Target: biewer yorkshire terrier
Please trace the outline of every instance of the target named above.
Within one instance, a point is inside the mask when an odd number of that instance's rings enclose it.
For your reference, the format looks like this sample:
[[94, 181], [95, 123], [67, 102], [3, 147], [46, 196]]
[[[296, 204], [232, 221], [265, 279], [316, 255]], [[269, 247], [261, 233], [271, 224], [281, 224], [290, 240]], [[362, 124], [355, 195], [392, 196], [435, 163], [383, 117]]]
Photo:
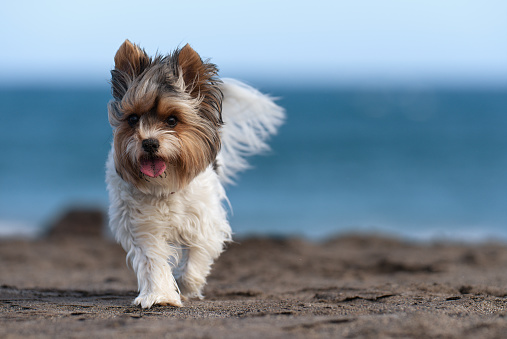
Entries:
[[126, 40], [115, 55], [111, 81], [113, 99], [108, 104], [109, 121], [113, 129], [113, 144], [107, 161], [106, 180], [110, 198], [109, 225], [117, 240], [127, 253], [127, 259], [137, 276], [139, 294], [133, 303], [147, 309], [154, 304], [180, 306], [185, 298], [202, 298], [202, 291], [213, 262], [224, 249], [225, 244], [231, 240], [231, 230], [224, 205], [227, 200], [224, 185], [232, 183], [237, 173], [249, 167], [244, 157], [267, 150], [266, 139], [275, 132], [284, 119], [284, 110], [273, 102], [272, 98], [236, 80], [219, 78], [216, 65], [202, 59], [188, 44], [168, 55], [149, 57], [143, 49]]

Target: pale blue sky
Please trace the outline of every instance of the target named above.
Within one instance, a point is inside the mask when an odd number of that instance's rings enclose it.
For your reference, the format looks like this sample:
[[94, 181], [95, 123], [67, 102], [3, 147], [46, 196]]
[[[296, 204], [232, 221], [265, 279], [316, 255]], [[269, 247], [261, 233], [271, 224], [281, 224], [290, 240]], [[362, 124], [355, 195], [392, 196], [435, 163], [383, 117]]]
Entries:
[[165, 53], [188, 42], [205, 58], [211, 58], [220, 68], [223, 75], [255, 80], [298, 83], [348, 83], [384, 81], [391, 82], [407, 81], [419, 83], [440, 81], [458, 83], [507, 83], [507, 1], [503, 0], [389, 0], [277, 1], [273, 0], [237, 1], [107, 1], [102, 0], [72, 1], [20, 1], [2, 3], [0, 15], [0, 83], [48, 82], [53, 83], [103, 83], [108, 79], [114, 53], [125, 38], [142, 45], [149, 53]]

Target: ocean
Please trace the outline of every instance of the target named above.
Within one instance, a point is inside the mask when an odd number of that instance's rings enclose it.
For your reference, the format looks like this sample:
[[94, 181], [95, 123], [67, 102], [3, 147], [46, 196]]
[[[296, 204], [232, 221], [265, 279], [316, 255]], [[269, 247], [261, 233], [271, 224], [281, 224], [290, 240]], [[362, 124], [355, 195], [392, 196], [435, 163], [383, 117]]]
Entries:
[[[256, 235], [300, 236], [314, 239], [321, 239], [348, 232], [372, 232], [422, 240], [449, 239], [471, 241], [490, 239], [507, 240], [507, 90], [393, 89], [322, 89], [278, 87], [267, 89], [287, 111], [287, 121], [270, 143], [272, 151], [251, 159], [252, 168], [240, 175], [237, 184], [227, 188], [231, 205], [231, 225], [237, 236]], [[107, 194], [104, 181], [104, 165], [111, 141], [111, 129], [108, 123], [106, 105], [111, 96], [107, 87], [31, 88], [0, 88], [0, 236], [36, 235], [66, 210], [77, 207], [107, 208]]]

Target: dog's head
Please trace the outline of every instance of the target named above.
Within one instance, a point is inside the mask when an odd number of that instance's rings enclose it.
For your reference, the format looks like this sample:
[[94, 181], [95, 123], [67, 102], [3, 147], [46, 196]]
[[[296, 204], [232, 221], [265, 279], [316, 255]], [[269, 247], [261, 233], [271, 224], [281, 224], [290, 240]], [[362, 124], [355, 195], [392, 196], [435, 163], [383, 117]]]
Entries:
[[114, 59], [115, 67], [111, 72], [112, 76], [111, 80], [113, 99], [108, 105], [109, 121], [114, 130], [114, 160], [117, 173], [125, 180], [143, 191], [149, 191], [155, 186], [168, 191], [175, 191], [184, 187], [198, 174], [214, 162], [221, 145], [219, 131], [222, 124], [221, 111], [222, 94], [218, 86], [217, 69], [215, 65], [201, 60], [200, 56], [188, 45], [166, 56], [149, 57], [144, 50], [126, 40], [120, 47]]

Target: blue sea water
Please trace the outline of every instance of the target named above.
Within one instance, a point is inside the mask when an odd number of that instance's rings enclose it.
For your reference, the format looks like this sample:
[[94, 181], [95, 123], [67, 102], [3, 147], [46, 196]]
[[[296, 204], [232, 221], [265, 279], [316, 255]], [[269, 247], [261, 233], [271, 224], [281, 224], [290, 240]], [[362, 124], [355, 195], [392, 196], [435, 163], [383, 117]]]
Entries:
[[[507, 90], [486, 90], [320, 89], [273, 88], [268, 90], [287, 111], [287, 122], [271, 141], [272, 152], [251, 159], [252, 169], [240, 175], [237, 185], [227, 188], [233, 211], [230, 222], [237, 235], [259, 234], [298, 235], [314, 238], [321, 238], [343, 232], [377, 232], [418, 239], [434, 239], [481, 240], [485, 238], [507, 239]], [[108, 207], [104, 179], [104, 164], [111, 141], [111, 130], [108, 124], [106, 107], [111, 95], [106, 87], [57, 89], [37, 88], [0, 89], [0, 231], [0, 235], [29, 234], [41, 230], [63, 210], [77, 206]]]

